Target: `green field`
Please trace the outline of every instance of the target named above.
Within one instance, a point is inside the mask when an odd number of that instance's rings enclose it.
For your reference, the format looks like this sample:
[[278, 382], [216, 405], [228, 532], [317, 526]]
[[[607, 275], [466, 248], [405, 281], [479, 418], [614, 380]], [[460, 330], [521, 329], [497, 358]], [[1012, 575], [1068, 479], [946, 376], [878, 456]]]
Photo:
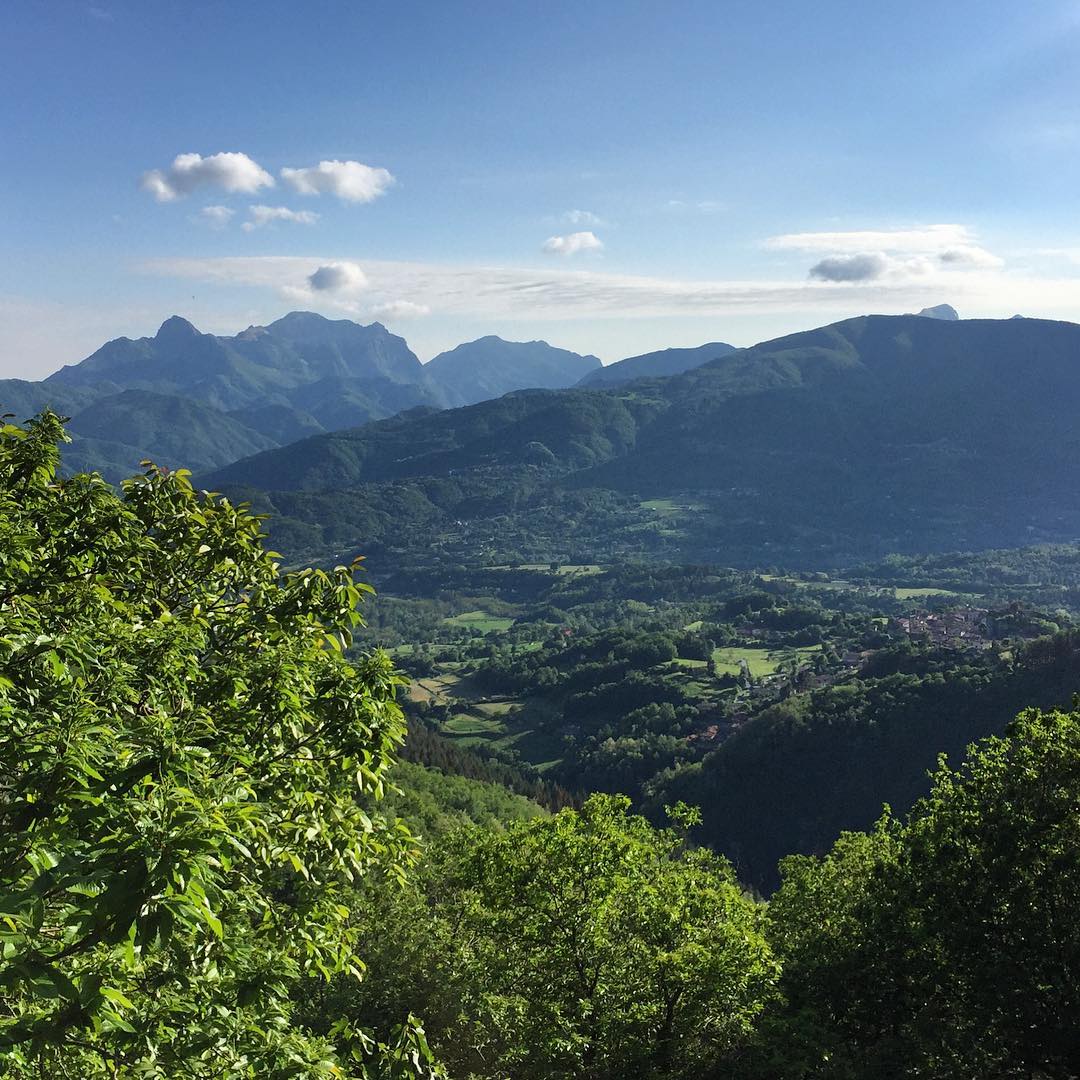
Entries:
[[443, 725], [443, 730], [447, 733], [457, 736], [482, 736], [486, 739], [506, 733], [503, 723], [495, 718], [477, 716], [469, 713], [461, 713], [453, 716]]
[[909, 600], [936, 597], [957, 597], [964, 594], [944, 589], [929, 587], [896, 587], [873, 585], [859, 586], [841, 579], [826, 581], [805, 581], [795, 577], [761, 574], [762, 581], [781, 582], [802, 589], [833, 590], [848, 590], [861, 589], [880, 594], [893, 594], [897, 600]]
[[677, 501], [669, 498], [662, 498], [642, 501], [638, 504], [643, 509], [651, 510], [662, 516], [667, 516], [704, 509], [700, 504]]
[[508, 717], [507, 712], [518, 703], [511, 702], [469, 704], [461, 703], [461, 707], [470, 711], [454, 714], [442, 727], [442, 733], [463, 747], [482, 745], [517, 749], [524, 759], [534, 764], [538, 770], [543, 771], [558, 763], [562, 746], [561, 739], [556, 735], [536, 729], [528, 719], [516, 715]]
[[789, 649], [777, 649], [737, 647], [718, 648], [714, 651], [713, 656], [718, 672], [739, 675], [742, 669], [740, 661], [745, 660], [752, 677], [758, 678], [773, 674], [785, 662], [795, 658], [805, 662], [822, 650], [820, 645]]
[[464, 627], [485, 633], [506, 631], [515, 622], [513, 618], [494, 616], [487, 612], [480, 609], [461, 613], [444, 619], [443, 624]]
[[519, 703], [512, 701], [505, 701], [501, 702], [477, 702], [472, 705], [473, 710], [484, 716], [493, 717], [502, 716], [511, 711]]
[[[599, 574], [603, 572], [603, 567], [597, 564], [558, 564], [556, 570], [552, 571], [550, 563], [531, 563], [529, 564], [520, 564], [516, 569], [538, 571], [547, 571], [558, 576], [579, 576]], [[500, 567], [496, 569], [513, 569], [510, 567]]]
[[947, 597], [956, 597], [962, 595], [953, 591], [936, 588], [896, 588], [892, 590], [898, 600], [917, 599], [942, 596]]

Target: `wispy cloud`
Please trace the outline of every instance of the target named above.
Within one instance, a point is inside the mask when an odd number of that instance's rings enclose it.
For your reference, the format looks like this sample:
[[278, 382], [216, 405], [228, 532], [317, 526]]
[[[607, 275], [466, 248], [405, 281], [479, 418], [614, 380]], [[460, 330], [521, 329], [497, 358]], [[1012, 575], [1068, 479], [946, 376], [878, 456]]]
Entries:
[[962, 245], [955, 247], [951, 247], [937, 253], [937, 259], [944, 266], [950, 268], [962, 268], [985, 269], [999, 268], [1004, 265], [1004, 260], [990, 252], [976, 245]]
[[396, 321], [422, 317], [430, 314], [431, 308], [426, 304], [399, 298], [388, 298], [383, 294], [369, 296], [371, 283], [367, 273], [357, 263], [349, 261], [335, 261], [322, 264], [296, 281], [284, 281], [284, 274], [278, 285], [278, 295], [291, 303], [300, 303], [317, 308], [330, 308], [356, 316]]
[[[361, 294], [366, 310], [404, 298], [442, 315], [513, 319], [696, 316], [759, 311], [810, 311], [851, 313], [872, 310], [908, 310], [941, 300], [943, 275], [929, 275], [921, 283], [908, 278], [900, 281], [709, 281], [672, 279], [583, 271], [364, 260], [352, 262], [363, 274], [363, 290], [316, 289], [310, 278], [335, 260], [287, 256], [189, 259], [159, 259], [145, 265], [150, 272], [224, 286], [245, 286], [271, 290], [287, 299], [326, 302], [344, 310], [357, 310]], [[958, 298], [971, 291], [971, 275], [956, 273], [948, 296]], [[328, 274], [317, 280], [335, 281]]]
[[221, 229], [227, 226], [235, 213], [234, 209], [221, 205], [211, 205], [203, 207], [199, 212], [197, 217], [205, 223], [216, 229]]
[[971, 246], [975, 241], [974, 233], [967, 227], [957, 224], [936, 224], [922, 227], [892, 229], [789, 233], [768, 238], [763, 245], [769, 249], [827, 253], [859, 253], [871, 251], [922, 253], [940, 251], [947, 248]]
[[242, 229], [249, 232], [277, 222], [282, 222], [304, 224], [315, 224], [319, 219], [319, 214], [309, 211], [295, 211], [283, 206], [274, 207], [266, 205], [253, 205], [249, 207], [250, 219], [242, 224]]
[[582, 226], [601, 227], [607, 224], [605, 220], [591, 211], [579, 209], [564, 211], [559, 220], [564, 224], [576, 226]]
[[197, 153], [179, 154], [168, 168], [148, 171], [140, 177], [140, 187], [154, 196], [159, 203], [173, 201], [201, 187], [217, 187], [227, 192], [252, 194], [264, 187], [273, 187], [274, 178], [246, 154], [237, 152], [223, 152], [205, 158]]
[[309, 195], [331, 194], [346, 202], [359, 203], [368, 203], [383, 195], [396, 180], [387, 169], [373, 167], [356, 161], [322, 160], [315, 166], [300, 168], [282, 168], [281, 173], [282, 180], [300, 195]]
[[602, 249], [604, 245], [600, 239], [591, 231], [586, 230], [564, 235], [558, 235], [550, 237], [543, 243], [542, 250], [547, 253], [569, 256], [585, 251], [597, 251]]
[[665, 205], [666, 210], [684, 213], [687, 212], [705, 214], [713, 214], [718, 213], [726, 209], [726, 204], [716, 200], [697, 200], [669, 199]]
[[426, 305], [417, 303], [407, 300], [395, 300], [374, 305], [370, 310], [370, 315], [375, 318], [393, 321], [403, 319], [427, 316], [432, 310]]
[[[1068, 318], [1080, 315], [1080, 275], [1061, 274], [1062, 260], [1080, 260], [1080, 248], [1046, 249], [1042, 254], [1055, 256], [1058, 270], [1037, 271], [1034, 262], [1011, 267], [979, 245], [975, 231], [965, 225], [950, 224], [898, 229], [792, 233], [769, 238], [764, 245], [771, 250], [815, 254], [806, 274], [792, 279], [790, 266], [780, 279], [712, 280], [675, 279], [555, 266], [536, 268], [356, 259], [343, 264], [340, 259], [284, 256], [154, 260], [144, 267], [153, 273], [229, 286], [272, 289], [277, 295], [311, 299], [357, 310], [418, 314], [420, 307], [447, 318], [538, 320], [620, 319], [804, 313], [808, 322], [867, 312], [909, 311], [947, 301], [969, 314], [1010, 315], [1019, 310], [1026, 314]], [[585, 232], [552, 238], [554, 252], [563, 252], [572, 236], [595, 236]], [[323, 271], [339, 264], [356, 268], [351, 278]]]

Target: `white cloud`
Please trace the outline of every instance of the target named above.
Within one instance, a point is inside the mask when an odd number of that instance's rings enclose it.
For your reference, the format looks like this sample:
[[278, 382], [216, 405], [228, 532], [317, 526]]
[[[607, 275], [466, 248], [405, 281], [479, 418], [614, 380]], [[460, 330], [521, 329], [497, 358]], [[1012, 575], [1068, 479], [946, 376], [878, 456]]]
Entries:
[[146, 171], [140, 179], [140, 187], [154, 196], [158, 202], [168, 202], [189, 194], [197, 188], [204, 186], [218, 187], [228, 192], [252, 194], [264, 187], [273, 187], [274, 178], [247, 155], [242, 153], [227, 152], [215, 154], [205, 158], [196, 153], [179, 154], [167, 169]]
[[[299, 258], [269, 257], [272, 264], [286, 271], [265, 283], [274, 285], [279, 296], [287, 301], [315, 309], [332, 309], [355, 315], [361, 313], [360, 296], [369, 289], [369, 280], [363, 269], [353, 261], [333, 261], [321, 262]], [[378, 303], [380, 298], [376, 297], [368, 302]]]
[[202, 208], [199, 212], [199, 218], [214, 228], [225, 228], [234, 215], [235, 211], [229, 207], [218, 205], [210, 205]]
[[864, 230], [829, 232], [811, 232], [787, 234], [771, 237], [765, 241], [765, 246], [772, 249], [827, 253], [844, 253], [861, 254], [869, 251], [922, 253], [937, 252], [952, 248], [968, 247], [974, 244], [974, 234], [966, 226], [955, 224], [938, 224], [923, 227], [885, 230]]
[[306, 278], [310, 288], [318, 292], [326, 292], [338, 294], [355, 293], [367, 287], [367, 276], [357, 264], [350, 262], [334, 262], [320, 266]]
[[975, 245], [963, 245], [953, 248], [948, 248], [937, 255], [938, 261], [943, 265], [949, 268], [957, 268], [990, 269], [1004, 266], [1004, 261], [990, 252]]
[[273, 207], [266, 205], [251, 205], [249, 211], [251, 216], [250, 220], [243, 223], [242, 228], [246, 231], [252, 231], [278, 221], [305, 224], [315, 224], [319, 219], [319, 214], [309, 211], [294, 211], [286, 207]]
[[787, 234], [767, 239], [765, 247], [775, 250], [803, 252], [826, 255], [809, 269], [810, 278], [831, 282], [852, 282], [877, 280], [887, 277], [896, 280], [948, 271], [951, 277], [960, 272], [997, 269], [1005, 265], [1000, 258], [977, 244], [974, 232], [966, 226], [955, 224], [939, 224], [905, 229], [802, 233]]
[[566, 224], [578, 226], [587, 226], [600, 227], [606, 224], [604, 220], [590, 211], [577, 209], [567, 211], [561, 216], [561, 220]]
[[375, 305], [370, 312], [373, 317], [380, 318], [394, 319], [427, 316], [432, 310], [426, 305], [406, 300], [394, 300]]
[[304, 168], [283, 168], [280, 173], [283, 181], [301, 195], [333, 194], [345, 202], [368, 203], [381, 196], [396, 180], [385, 168], [376, 168], [354, 161], [323, 160], [316, 166]]
[[[1058, 270], [1041, 271], [1012, 261], [1010, 266], [978, 245], [975, 232], [963, 225], [929, 225], [917, 229], [791, 234], [770, 240], [773, 249], [815, 253], [807, 262], [811, 274], [786, 272], [761, 280], [689, 280], [602, 272], [556, 265], [537, 268], [356, 259], [352, 264], [367, 277], [362, 299], [364, 313], [379, 308], [388, 314], [401, 297], [434, 313], [432, 324], [460, 318], [478, 322], [649, 318], [782, 317], [812, 326], [855, 314], [915, 311], [947, 300], [972, 317], [1011, 316], [1017, 309], [1030, 316], [1075, 317], [1080, 314], [1080, 275], [1067, 276], [1059, 269], [1071, 255], [1080, 265], [1080, 248], [1045, 249], [1058, 257]], [[332, 260], [314, 257], [265, 257], [255, 258], [160, 260], [149, 266], [155, 272], [226, 285], [242, 285], [295, 295], [297, 285], [322, 302], [357, 303], [357, 295], [315, 290], [309, 278]], [[548, 251], [587, 250], [568, 242], [586, 233], [550, 238]]]
[[573, 255], [582, 251], [594, 251], [603, 249], [603, 244], [597, 236], [591, 231], [580, 231], [571, 234], [551, 237], [545, 241], [542, 248], [544, 252], [568, 256]]

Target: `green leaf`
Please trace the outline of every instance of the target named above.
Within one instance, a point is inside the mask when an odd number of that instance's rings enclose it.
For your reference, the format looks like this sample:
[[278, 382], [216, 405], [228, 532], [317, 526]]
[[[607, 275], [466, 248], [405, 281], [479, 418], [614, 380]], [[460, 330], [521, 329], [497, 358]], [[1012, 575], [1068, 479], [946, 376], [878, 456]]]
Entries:
[[127, 1009], [134, 1010], [135, 1006], [126, 995], [117, 989], [112, 987], [102, 986], [100, 989], [101, 996], [116, 1005]]

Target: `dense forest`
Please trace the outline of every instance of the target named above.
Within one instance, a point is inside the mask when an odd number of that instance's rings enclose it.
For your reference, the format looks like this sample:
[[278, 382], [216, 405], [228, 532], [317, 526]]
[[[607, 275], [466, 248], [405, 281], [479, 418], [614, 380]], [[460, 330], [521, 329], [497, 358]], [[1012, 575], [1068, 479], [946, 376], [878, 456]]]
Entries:
[[[461, 612], [477, 595], [374, 599], [358, 565], [286, 572], [263, 544], [262, 520], [225, 499], [196, 491], [186, 473], [150, 468], [115, 491], [95, 475], [57, 476], [63, 425], [49, 413], [0, 432], [0, 944], [0, 1059], [6, 1076], [567, 1078], [1074, 1077], [1080, 1073], [1077, 792], [1080, 788], [1080, 713], [1067, 711], [1080, 660], [1068, 603], [1043, 611], [1007, 592], [1024, 584], [1006, 554], [919, 563], [913, 568], [934, 586], [897, 588], [904, 564], [866, 566], [845, 578], [685, 567], [523, 567], [487, 571], [486, 609]], [[468, 686], [475, 718], [499, 719], [511, 694], [547, 760], [470, 735], [444, 699], [453, 679]], [[1047, 549], [1039, 587], [1074, 588], [1072, 549]], [[389, 646], [414, 676], [412, 687], [377, 641], [423, 627], [429, 633]], [[939, 583], [988, 590], [960, 597]]]

